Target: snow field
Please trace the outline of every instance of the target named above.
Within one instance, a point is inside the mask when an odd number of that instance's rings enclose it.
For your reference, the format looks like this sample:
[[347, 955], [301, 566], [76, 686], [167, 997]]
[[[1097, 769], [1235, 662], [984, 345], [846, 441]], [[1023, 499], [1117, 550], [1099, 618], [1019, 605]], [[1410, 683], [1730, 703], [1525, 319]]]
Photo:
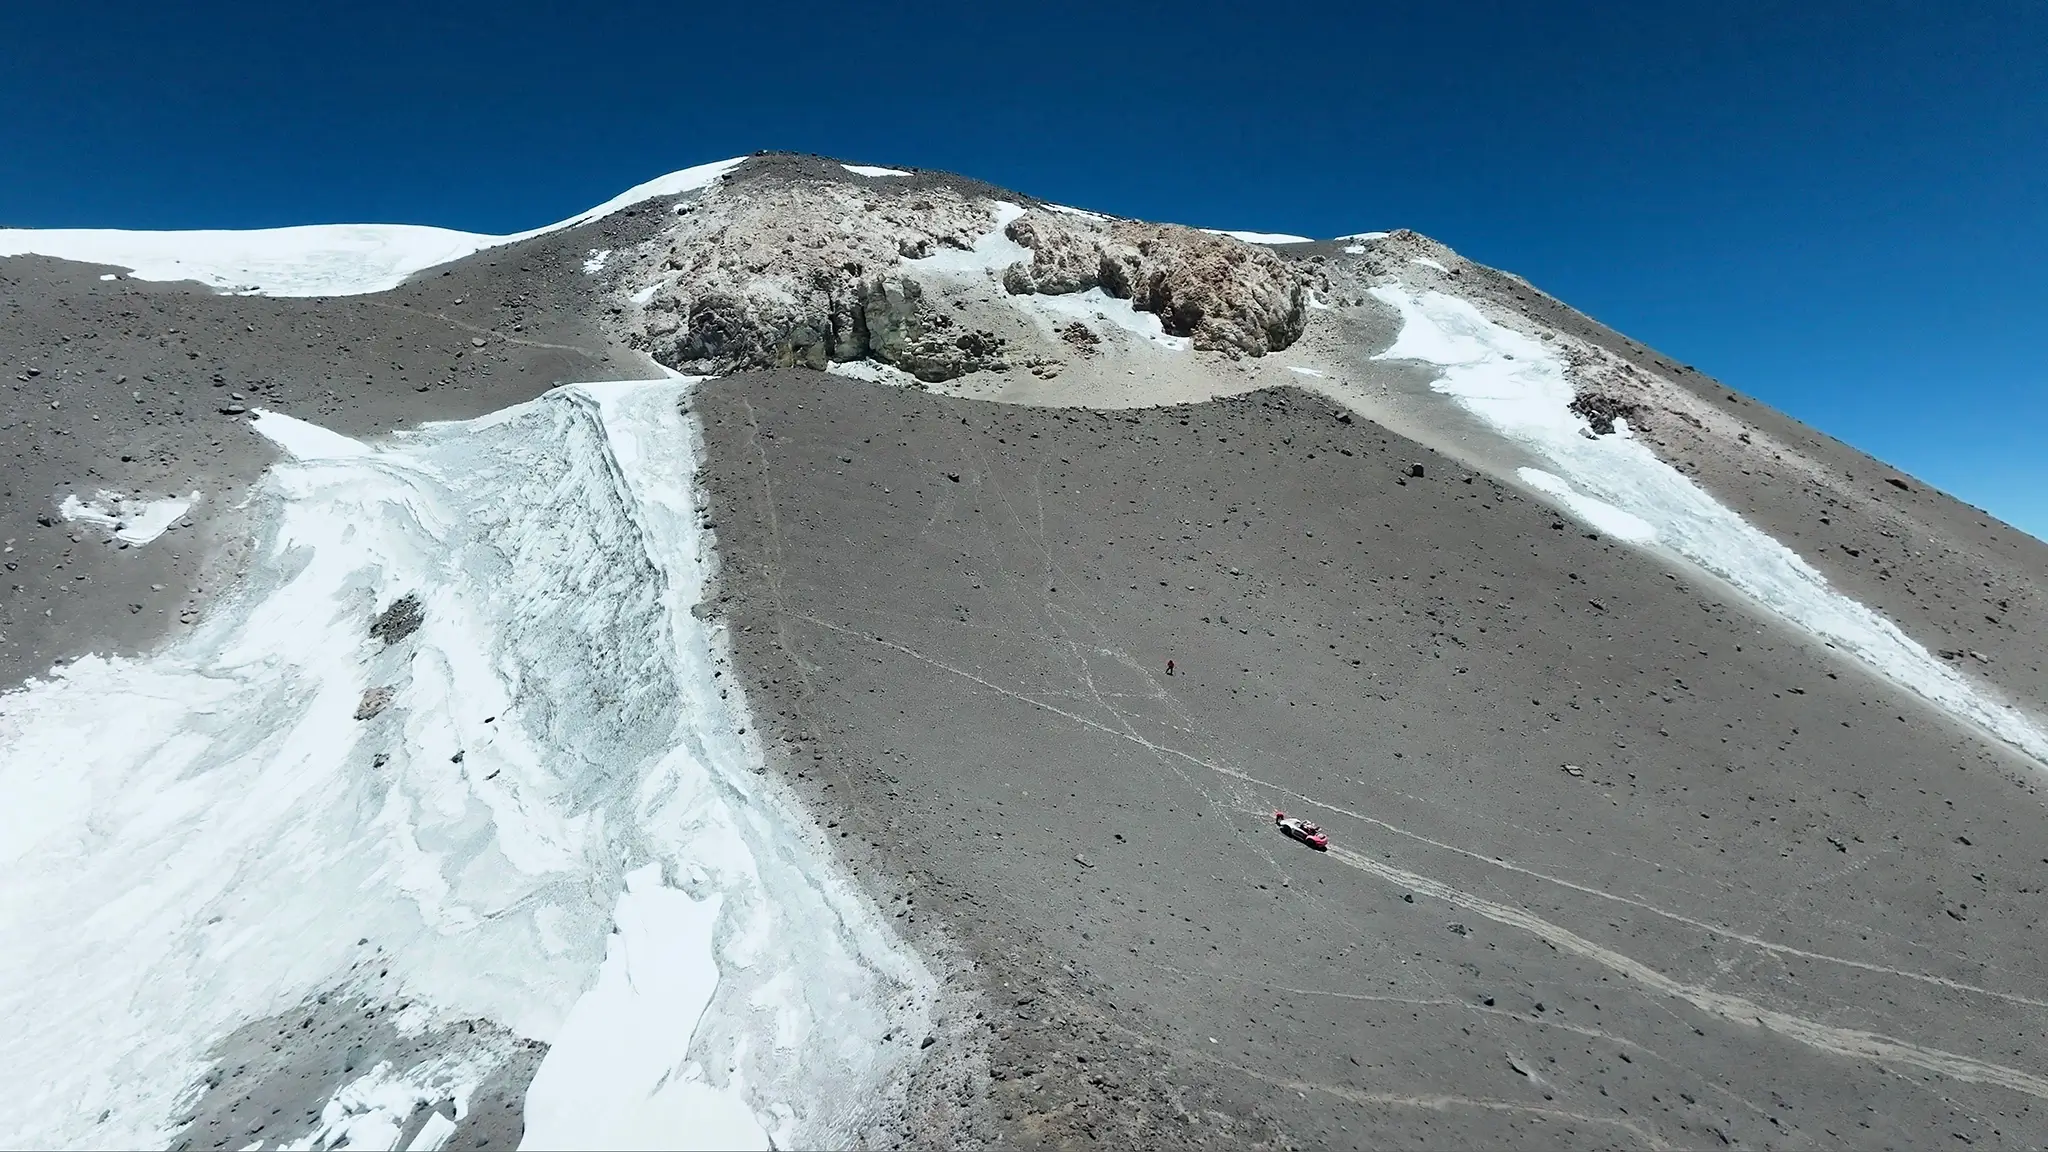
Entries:
[[[271, 516], [248, 584], [173, 648], [137, 661], [88, 657], [0, 698], [0, 867], [0, 1007], [13, 1026], [0, 1036], [0, 1146], [128, 1147], [169, 1143], [223, 1036], [350, 982], [351, 964], [373, 956], [389, 976], [367, 992], [413, 1002], [409, 1029], [480, 1017], [553, 1045], [528, 1093], [529, 1141], [550, 1146], [788, 1147], [847, 1138], [911, 1057], [927, 1020], [932, 982], [871, 909], [817, 854], [758, 768], [742, 704], [716, 676], [719, 638], [692, 614], [713, 559], [694, 517], [695, 432], [677, 411], [689, 381], [567, 386], [480, 420], [430, 425], [374, 447], [272, 412], [252, 422], [291, 456], [264, 481]], [[454, 1040], [432, 1067], [386, 1070], [343, 1089], [306, 1140], [376, 1147], [423, 1097], [464, 1099], [502, 1054]], [[366, 634], [374, 614], [410, 593], [425, 605], [420, 630], [390, 647]], [[370, 687], [390, 687], [390, 703], [371, 720], [353, 718]]]
[[1834, 590], [1811, 564], [1728, 509], [1631, 435], [1591, 436], [1587, 423], [1568, 408], [1576, 393], [1564, 365], [1543, 342], [1496, 325], [1468, 301], [1437, 292], [1382, 285], [1370, 293], [1399, 311], [1403, 322], [1397, 340], [1377, 358], [1420, 360], [1443, 369], [1433, 388], [1547, 462], [1551, 469], [1522, 469], [1521, 480], [1590, 525], [1626, 540], [1666, 548], [1727, 581], [1785, 619], [1865, 662], [1882, 675], [2048, 765], [2048, 732], [2018, 710], [1988, 697], [1878, 613]]
[[222, 290], [286, 297], [355, 295], [390, 290], [414, 273], [494, 247], [570, 228], [649, 199], [704, 189], [745, 159], [740, 157], [692, 167], [645, 182], [589, 210], [542, 228], [501, 236], [405, 224], [339, 224], [244, 230], [147, 231], [110, 229], [0, 229], [0, 257], [31, 254], [127, 268], [133, 278], [150, 281], [197, 281]]

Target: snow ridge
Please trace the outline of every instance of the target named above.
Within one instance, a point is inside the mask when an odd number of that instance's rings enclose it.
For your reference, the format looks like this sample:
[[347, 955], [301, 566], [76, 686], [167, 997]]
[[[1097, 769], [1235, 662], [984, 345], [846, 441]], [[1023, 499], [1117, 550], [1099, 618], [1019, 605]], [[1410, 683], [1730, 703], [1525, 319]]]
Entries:
[[391, 290], [418, 271], [466, 257], [482, 250], [573, 227], [652, 198], [704, 189], [746, 158], [738, 157], [676, 171], [639, 185], [575, 216], [535, 229], [502, 236], [407, 224], [333, 224], [245, 230], [0, 229], [0, 257], [32, 254], [130, 269], [129, 275], [145, 281], [198, 281], [220, 290], [286, 297], [357, 295]]
[[1668, 549], [1732, 584], [1778, 615], [1853, 655], [1888, 678], [1968, 723], [1972, 722], [2048, 766], [2048, 733], [2019, 710], [1991, 699], [1881, 615], [1830, 587], [1821, 573], [1783, 544], [1746, 522], [1630, 435], [1592, 436], [1585, 420], [1569, 409], [1576, 392], [1565, 366], [1545, 343], [1496, 325], [1466, 299], [1383, 284], [1369, 293], [1400, 312], [1403, 324], [1395, 343], [1376, 358], [1420, 360], [1444, 369], [1433, 386], [1511, 440], [1537, 453], [1556, 470], [1523, 469], [1521, 479], [1591, 525], [1622, 538]]

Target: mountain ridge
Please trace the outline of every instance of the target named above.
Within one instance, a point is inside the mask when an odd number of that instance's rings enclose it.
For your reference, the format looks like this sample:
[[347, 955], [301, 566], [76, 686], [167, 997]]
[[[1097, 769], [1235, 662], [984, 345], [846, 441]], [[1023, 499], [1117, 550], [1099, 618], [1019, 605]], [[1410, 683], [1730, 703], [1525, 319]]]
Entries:
[[[2040, 1136], [2023, 1051], [2048, 985], [2024, 941], [2041, 833], [2035, 719], [2048, 712], [2042, 544], [1412, 231], [1273, 244], [1080, 212], [950, 174], [852, 168], [828, 157], [759, 154], [465, 255], [352, 296], [233, 293], [27, 253], [0, 258], [12, 384], [4, 666], [14, 708], [88, 651], [146, 661], [251, 605], [240, 583], [281, 500], [252, 411], [290, 414], [383, 451], [425, 422], [485, 419], [572, 382], [687, 376], [697, 510], [717, 567], [695, 614], [722, 627], [714, 694], [737, 687], [755, 770], [796, 797], [794, 842], [841, 867], [942, 983], [925, 1057], [882, 1111], [795, 1131], [815, 1139], [943, 1145], [1541, 1143], [1931, 1142], [1959, 1129], [2018, 1144]], [[285, 1045], [295, 1063], [226, 1082], [179, 1130], [247, 1141], [242, 1100], [319, 1113], [370, 1045], [404, 1065], [422, 1050], [332, 1024], [291, 1042], [289, 1005], [231, 1042]], [[513, 1142], [545, 1038], [522, 1034], [481, 1096], [452, 1110], [454, 1141]], [[162, 536], [138, 545], [75, 511], [102, 489], [129, 502], [201, 493]], [[1269, 828], [1273, 808], [1313, 811], [1342, 851], [1303, 857]], [[428, 724], [436, 705], [402, 688], [377, 705]], [[392, 1121], [409, 1136], [447, 1105], [436, 1097]]]

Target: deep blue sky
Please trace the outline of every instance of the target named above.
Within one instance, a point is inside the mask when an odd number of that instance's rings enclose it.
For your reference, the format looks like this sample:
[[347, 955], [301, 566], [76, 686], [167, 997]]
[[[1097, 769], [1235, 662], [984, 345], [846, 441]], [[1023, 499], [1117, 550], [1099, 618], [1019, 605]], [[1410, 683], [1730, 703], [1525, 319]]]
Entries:
[[559, 219], [664, 170], [767, 147], [818, 151], [858, 161], [947, 168], [1072, 204], [1183, 223], [1318, 235], [1409, 226], [1528, 279], [1612, 325], [2044, 537], [2048, 530], [2048, 3], [2020, 0], [1640, 4], [1400, 3], [986, 4], [623, 3], [141, 3], [8, 3], [0, 17], [0, 224], [183, 227], [392, 220], [505, 232]]

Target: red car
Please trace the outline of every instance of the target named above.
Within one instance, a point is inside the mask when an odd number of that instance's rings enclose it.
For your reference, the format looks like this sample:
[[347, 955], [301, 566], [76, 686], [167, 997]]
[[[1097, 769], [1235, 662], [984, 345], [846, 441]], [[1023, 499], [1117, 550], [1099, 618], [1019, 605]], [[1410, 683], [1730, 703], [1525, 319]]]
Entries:
[[1319, 851], [1326, 851], [1329, 843], [1328, 837], [1315, 823], [1298, 818], [1289, 817], [1283, 812], [1276, 811], [1274, 817], [1276, 825], [1287, 835]]

